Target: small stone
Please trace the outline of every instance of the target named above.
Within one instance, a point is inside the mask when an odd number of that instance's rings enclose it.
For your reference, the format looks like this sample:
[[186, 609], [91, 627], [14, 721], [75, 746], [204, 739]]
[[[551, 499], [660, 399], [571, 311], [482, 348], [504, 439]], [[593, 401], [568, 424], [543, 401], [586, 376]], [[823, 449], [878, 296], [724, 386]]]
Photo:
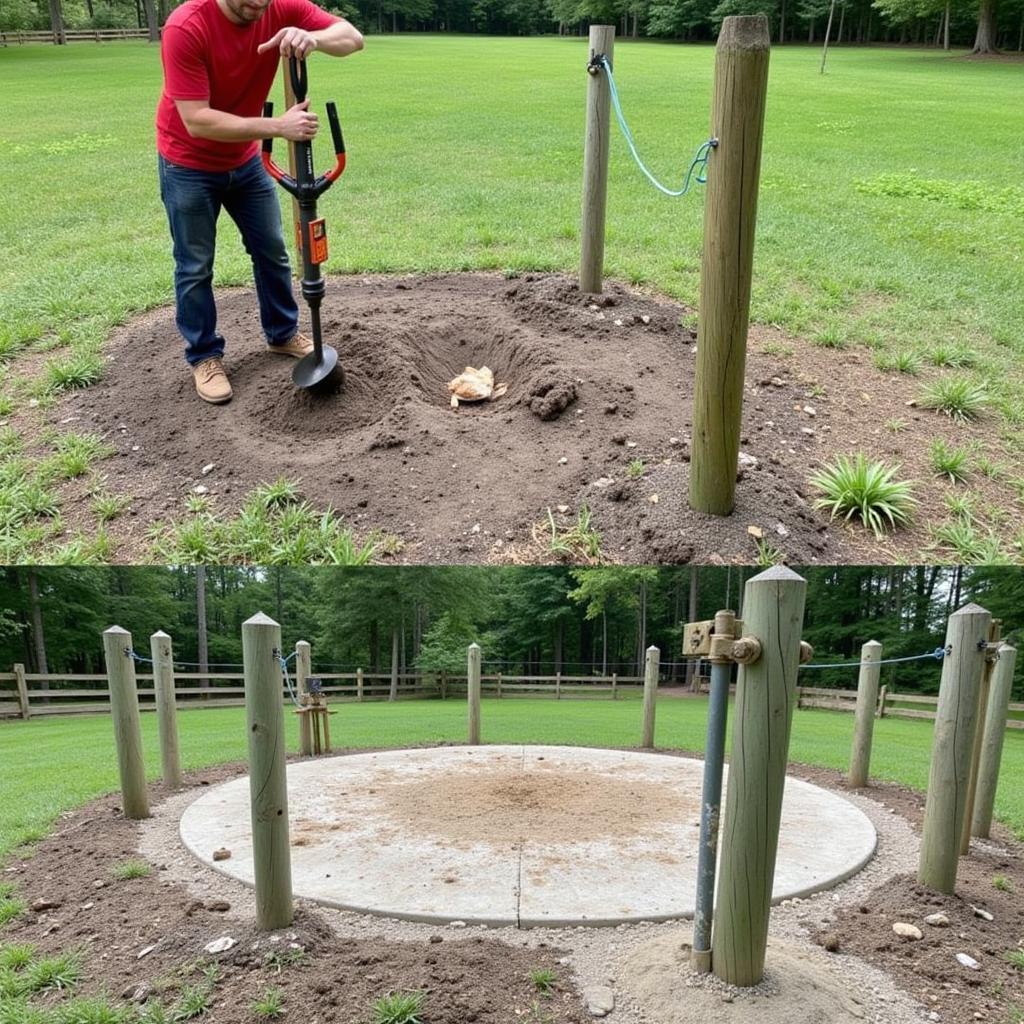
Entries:
[[471, 529], [470, 533], [476, 534], [480, 533], [481, 527], [480, 523], [476, 523]]
[[806, 427], [801, 428], [801, 433], [808, 436], [814, 436], [816, 432], [814, 428]]
[[560, 466], [561, 465], [566, 465], [568, 462], [568, 458], [564, 456], [558, 460]]
[[622, 319], [615, 319], [613, 322], [615, 325], [620, 327], [624, 325], [624, 323]]
[[461, 920], [456, 920], [450, 922], [448, 926], [452, 928], [466, 928], [467, 926], [466, 922]]
[[834, 933], [829, 933], [822, 941], [822, 946], [826, 951], [834, 953], [839, 951], [841, 943], [838, 935]]
[[213, 954], [224, 952], [232, 948], [238, 941], [229, 936], [224, 936], [212, 941], [204, 946], [204, 951], [208, 953]]
[[137, 960], [140, 960], [146, 956], [153, 951], [156, 947], [156, 945], [150, 945], [141, 950], [137, 955]]
[[95, 904], [92, 902], [88, 902], [81, 905], [80, 910], [87, 911], [94, 908]]
[[617, 412], [619, 407], [618, 404], [619, 403], [611, 402], [604, 405], [604, 413], [608, 415], [613, 415]]
[[776, 376], [770, 379], [770, 383], [775, 387], [780, 388], [785, 386], [785, 382], [780, 378]]
[[588, 1013], [594, 1017], [604, 1017], [614, 1009], [615, 1001], [613, 990], [606, 986], [591, 986], [583, 991], [583, 1000]]
[[144, 1002], [148, 999], [152, 992], [151, 986], [145, 982], [133, 982], [121, 992], [121, 998], [129, 1002], [139, 1004]]
[[209, 488], [204, 485], [198, 485], [193, 488], [193, 491], [195, 494], [202, 495], [209, 493]]
[[808, 416], [813, 418], [816, 417], [816, 411], [814, 407], [809, 406], [805, 405], [803, 408], [803, 412]]
[[224, 913], [229, 911], [232, 908], [229, 902], [222, 900], [216, 900], [206, 904], [206, 909], [212, 912]]
[[983, 909], [971, 906], [975, 916], [983, 920], [990, 922], [994, 920], [993, 915], [989, 912]]
[[919, 940], [923, 937], [921, 931], [915, 926], [911, 924], [902, 922], [897, 922], [892, 925], [892, 929], [894, 933], [903, 938], [914, 940]]
[[963, 966], [971, 970], [977, 971], [981, 969], [980, 963], [966, 953], [957, 953], [956, 956], [957, 961]]
[[40, 898], [32, 902], [31, 906], [31, 910], [36, 913], [59, 908], [63, 905], [63, 900], [55, 899]]
[[626, 442], [626, 447], [630, 449], [634, 449], [638, 447], [637, 442]]
[[91, 886], [95, 889], [101, 889], [105, 887], [107, 883], [103, 880], [94, 880]]
[[141, 450], [140, 446], [138, 445], [134, 445], [130, 448], [132, 452], [137, 452]]
[[748, 469], [755, 469], [759, 464], [759, 460], [754, 456], [742, 451], [740, 451], [738, 455], [738, 463], [741, 468]]
[[928, 1020], [932, 1022], [937, 1022], [941, 1021], [941, 1017], [936, 1011], [931, 1011], [928, 1015]]
[[215, 463], [210, 463], [201, 468], [201, 475], [205, 476], [212, 472], [215, 467]]
[[790, 531], [779, 521], [774, 527], [775, 531], [780, 537], [785, 538], [790, 537]]
[[213, 852], [212, 858], [214, 862], [224, 861], [231, 858], [232, 855], [230, 850], [226, 848], [219, 848]]
[[724, 992], [721, 996], [722, 1002], [727, 1003], [733, 1003], [735, 998], [734, 994], [731, 992]]
[[940, 912], [938, 913], [930, 914], [923, 919], [925, 923], [933, 927], [949, 927], [950, 923], [948, 916]]
[[653, 504], [658, 504], [659, 500], [659, 496], [657, 493], [653, 493], [648, 497], [648, 501]]
[[646, 314], [642, 314], [640, 318], [643, 324], [648, 325], [651, 321], [651, 317]]
[[562, 504], [556, 506], [556, 510], [561, 514], [565, 514], [569, 512], [570, 506]]
[[677, 446], [681, 444], [681, 439], [675, 436], [670, 437], [668, 442], [670, 446]]
[[432, 944], [438, 944], [443, 942], [443, 936], [435, 934], [430, 936], [428, 941]]
[[613, 478], [607, 476], [603, 476], [598, 478], [593, 482], [593, 486], [603, 488], [613, 485], [615, 482]]
[[754, 524], [747, 527], [747, 534], [756, 539], [762, 539], [764, 535], [762, 529]]

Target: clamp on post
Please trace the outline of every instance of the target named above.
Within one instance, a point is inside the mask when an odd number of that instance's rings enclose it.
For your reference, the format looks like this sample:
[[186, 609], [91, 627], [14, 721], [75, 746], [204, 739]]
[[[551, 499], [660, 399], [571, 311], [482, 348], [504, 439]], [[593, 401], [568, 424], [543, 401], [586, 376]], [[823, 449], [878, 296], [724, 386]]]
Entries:
[[714, 620], [685, 624], [683, 634], [683, 656], [688, 657], [705, 657], [713, 664], [752, 664], [760, 658], [762, 652], [760, 640], [755, 637], [742, 635], [743, 623], [731, 610], [718, 611]]
[[587, 73], [595, 77], [602, 70], [607, 60], [605, 53], [600, 53], [592, 56], [586, 67]]

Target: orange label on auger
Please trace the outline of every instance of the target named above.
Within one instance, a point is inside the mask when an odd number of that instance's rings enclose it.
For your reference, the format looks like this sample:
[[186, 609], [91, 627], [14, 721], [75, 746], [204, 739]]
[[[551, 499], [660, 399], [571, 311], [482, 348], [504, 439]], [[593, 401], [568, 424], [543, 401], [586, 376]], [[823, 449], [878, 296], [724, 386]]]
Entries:
[[325, 262], [328, 257], [328, 251], [326, 227], [324, 219], [319, 219], [309, 223], [309, 259], [312, 264], [319, 264]]

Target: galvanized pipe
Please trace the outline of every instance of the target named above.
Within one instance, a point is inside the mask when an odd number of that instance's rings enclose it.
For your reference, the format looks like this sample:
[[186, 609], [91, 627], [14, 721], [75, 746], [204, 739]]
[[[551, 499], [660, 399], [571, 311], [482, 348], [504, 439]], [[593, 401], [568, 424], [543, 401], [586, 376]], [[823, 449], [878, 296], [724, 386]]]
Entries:
[[[708, 973], [711, 969], [711, 938], [726, 732], [731, 662], [712, 661], [710, 684], [697, 875], [698, 881], [695, 909], [691, 965], [699, 973]], [[729, 628], [731, 636], [731, 625], [723, 616], [734, 619], [731, 613], [719, 613], [716, 617], [715, 634]]]

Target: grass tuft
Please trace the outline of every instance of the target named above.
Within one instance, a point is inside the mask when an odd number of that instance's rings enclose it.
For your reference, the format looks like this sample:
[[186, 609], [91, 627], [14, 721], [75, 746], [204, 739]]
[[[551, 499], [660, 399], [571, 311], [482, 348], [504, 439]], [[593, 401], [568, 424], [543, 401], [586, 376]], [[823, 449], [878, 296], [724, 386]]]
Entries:
[[259, 999], [253, 1002], [252, 1009], [254, 1015], [263, 1020], [272, 1020], [278, 1018], [284, 1013], [283, 994], [279, 988], [269, 988], [263, 992]]
[[419, 1016], [424, 996], [423, 992], [405, 992], [403, 993], [390, 993], [377, 999], [374, 1003], [372, 1008], [373, 1018], [373, 1024], [424, 1024]]
[[966, 465], [970, 454], [967, 450], [958, 448], [950, 448], [943, 439], [936, 439], [933, 443], [930, 450], [930, 461], [933, 472], [939, 476], [946, 476], [953, 483], [964, 482], [967, 477]]
[[117, 880], [124, 881], [141, 878], [149, 877], [152, 872], [152, 867], [148, 862], [138, 859], [130, 859], [117, 865], [112, 869], [112, 873]]
[[814, 508], [828, 509], [832, 518], [843, 515], [847, 521], [858, 517], [880, 540], [887, 528], [895, 528], [910, 522], [913, 509], [917, 503], [911, 494], [912, 482], [893, 479], [900, 467], [889, 467], [881, 462], [869, 462], [861, 452], [852, 457], [840, 456], [810, 478], [811, 485], [822, 492], [822, 496], [814, 501]]
[[988, 395], [984, 387], [966, 378], [960, 377], [942, 379], [931, 383], [926, 386], [918, 403], [923, 407], [941, 412], [958, 422], [965, 422], [976, 419], [980, 416], [988, 401]]
[[531, 972], [529, 977], [532, 984], [537, 991], [545, 995], [550, 995], [557, 980], [557, 975], [552, 969], [538, 969]]

